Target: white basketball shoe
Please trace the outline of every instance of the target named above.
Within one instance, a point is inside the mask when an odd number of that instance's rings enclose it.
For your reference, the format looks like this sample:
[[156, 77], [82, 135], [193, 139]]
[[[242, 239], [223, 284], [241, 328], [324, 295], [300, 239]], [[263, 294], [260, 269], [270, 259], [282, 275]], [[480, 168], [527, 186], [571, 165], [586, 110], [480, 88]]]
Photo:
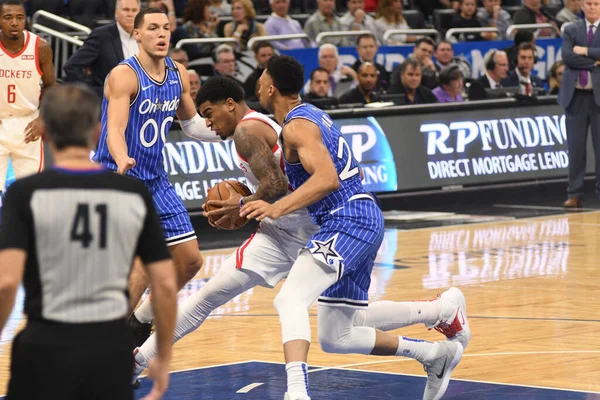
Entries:
[[440, 315], [438, 321], [431, 326], [427, 326], [427, 328], [436, 330], [445, 335], [447, 339], [453, 342], [459, 342], [465, 350], [471, 338], [471, 333], [467, 318], [466, 300], [461, 290], [455, 287], [452, 287], [440, 295], [441, 305]]
[[446, 391], [453, 371], [460, 361], [463, 354], [463, 348], [460, 342], [442, 341], [438, 342], [439, 345], [433, 360], [423, 364], [427, 373], [427, 380], [423, 400], [440, 400]]

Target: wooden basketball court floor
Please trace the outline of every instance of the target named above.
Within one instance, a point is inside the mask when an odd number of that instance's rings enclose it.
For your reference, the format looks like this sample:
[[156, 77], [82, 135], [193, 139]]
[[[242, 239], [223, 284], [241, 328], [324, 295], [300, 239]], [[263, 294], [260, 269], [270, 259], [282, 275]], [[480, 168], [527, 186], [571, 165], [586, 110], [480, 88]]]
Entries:
[[[388, 229], [374, 269], [370, 295], [371, 300], [408, 300], [429, 299], [451, 286], [459, 286], [465, 293], [473, 336], [462, 361], [455, 371], [445, 399], [600, 399], [600, 347], [596, 332], [600, 327], [600, 210], [530, 218], [501, 220], [492, 222], [409, 230]], [[282, 399], [286, 387], [278, 317], [271, 303], [277, 291], [260, 287], [243, 294], [214, 312], [201, 328], [175, 345], [172, 370], [171, 387], [165, 399]], [[326, 354], [320, 350], [316, 340], [316, 309], [313, 305], [311, 312], [313, 344], [309, 353], [311, 394], [313, 399], [420, 399], [425, 384], [424, 371], [416, 361], [401, 358]], [[22, 323], [22, 294], [0, 343], [0, 394], [6, 392], [11, 338]], [[180, 299], [199, 289], [217, 270], [231, 249], [204, 251], [205, 267], [180, 294]], [[443, 338], [440, 334], [420, 325], [393, 331], [401, 335], [435, 341]], [[148, 392], [151, 382], [144, 378], [135, 398]]]

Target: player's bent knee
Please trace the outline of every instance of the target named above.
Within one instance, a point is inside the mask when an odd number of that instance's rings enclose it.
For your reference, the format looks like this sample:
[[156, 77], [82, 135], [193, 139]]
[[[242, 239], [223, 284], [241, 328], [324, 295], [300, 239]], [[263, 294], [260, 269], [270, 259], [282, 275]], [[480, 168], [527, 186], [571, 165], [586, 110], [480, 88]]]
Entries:
[[198, 251], [196, 254], [188, 256], [182, 260], [179, 260], [177, 267], [180, 278], [184, 279], [186, 282], [193, 278], [200, 270], [203, 264], [203, 258]]
[[200, 270], [202, 268], [203, 262], [204, 261], [202, 255], [198, 252], [195, 258], [191, 259], [188, 263], [186, 267], [187, 273], [190, 279], [194, 277]]
[[348, 344], [338, 335], [334, 335], [329, 332], [322, 332], [320, 329], [318, 338], [321, 349], [325, 352], [328, 353], [345, 354], [350, 352]]
[[290, 300], [286, 294], [280, 291], [276, 296], [273, 301], [274, 307], [279, 315], [281, 315], [286, 312], [286, 310], [291, 304]]

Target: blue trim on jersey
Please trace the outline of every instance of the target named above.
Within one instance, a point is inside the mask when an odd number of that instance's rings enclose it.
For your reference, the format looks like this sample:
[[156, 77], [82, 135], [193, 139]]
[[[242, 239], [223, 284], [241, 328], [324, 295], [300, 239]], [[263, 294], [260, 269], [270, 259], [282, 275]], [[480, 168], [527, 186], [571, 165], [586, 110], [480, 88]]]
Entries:
[[[359, 165], [352, 153], [350, 146], [344, 138], [340, 130], [333, 122], [328, 114], [309, 104], [300, 104], [291, 110], [285, 117], [282, 127], [294, 119], [305, 119], [315, 124], [320, 129], [323, 143], [329, 152], [339, 177], [340, 187], [335, 191], [331, 193], [324, 198], [307, 207], [316, 224], [321, 225], [321, 220], [330, 210], [342, 206], [351, 197], [360, 193], [366, 193], [362, 186], [359, 169]], [[291, 186], [296, 189], [309, 179], [311, 175], [305, 170], [301, 163], [290, 163], [284, 158], [286, 174]]]
[[[166, 69], [162, 82], [155, 81], [146, 71], [135, 56], [123, 61], [120, 65], [126, 65], [136, 73], [138, 84], [138, 91], [130, 106], [128, 124], [124, 134], [129, 156], [136, 160], [136, 166], [127, 172], [128, 175], [144, 181], [168, 177], [164, 168], [163, 150], [165, 140], [179, 106], [183, 87], [179, 71], [173, 60], [167, 56], [164, 61]], [[101, 137], [93, 160], [112, 170], [117, 170], [117, 166], [108, 149], [107, 139], [108, 131], [107, 127], [108, 123], [108, 100], [104, 97], [102, 107]]]

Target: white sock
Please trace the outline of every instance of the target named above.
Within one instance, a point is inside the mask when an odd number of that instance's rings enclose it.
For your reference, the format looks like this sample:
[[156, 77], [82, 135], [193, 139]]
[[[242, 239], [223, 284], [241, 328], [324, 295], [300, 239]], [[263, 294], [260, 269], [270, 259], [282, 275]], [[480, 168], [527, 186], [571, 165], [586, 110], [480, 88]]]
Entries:
[[383, 331], [388, 331], [408, 326], [419, 323], [423, 323], [430, 326], [436, 323], [439, 317], [441, 305], [440, 298], [432, 301], [399, 302], [389, 301], [380, 301], [369, 304], [367, 312], [365, 325], [370, 326]]
[[395, 355], [405, 357], [412, 358], [422, 363], [425, 363], [432, 360], [439, 344], [426, 341], [409, 338], [401, 336], [399, 338], [399, 347]]
[[292, 392], [295, 395], [302, 395], [308, 397], [308, 387], [307, 364], [303, 362], [291, 362], [286, 364], [287, 380], [287, 393], [293, 398], [297, 396], [292, 396]]
[[[173, 344], [188, 334], [199, 328], [212, 311], [218, 307], [226, 303], [231, 299], [262, 282], [262, 278], [255, 274], [248, 274], [241, 272], [235, 271], [235, 263], [233, 265], [234, 276], [226, 273], [227, 270], [220, 271], [203, 287], [198, 291], [194, 293], [178, 305], [177, 312], [176, 323], [174, 331]], [[152, 334], [139, 348], [139, 352], [148, 362], [156, 357], [158, 350], [156, 334]], [[136, 318], [138, 318], [137, 313], [144, 308], [146, 304], [151, 304], [149, 301], [145, 301], [136, 312]]]
[[149, 295], [134, 313], [135, 317], [137, 318], [139, 322], [144, 323], [151, 323], [153, 319], [153, 312], [151, 303]]

